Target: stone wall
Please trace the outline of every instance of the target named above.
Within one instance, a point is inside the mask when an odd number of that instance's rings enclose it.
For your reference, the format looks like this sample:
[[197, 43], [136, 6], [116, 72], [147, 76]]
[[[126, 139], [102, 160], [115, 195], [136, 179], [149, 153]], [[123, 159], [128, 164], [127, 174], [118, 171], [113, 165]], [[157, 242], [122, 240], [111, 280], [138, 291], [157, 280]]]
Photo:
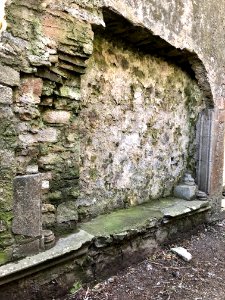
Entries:
[[[48, 11], [45, 4], [40, 1], [11, 1], [7, 8], [7, 17], [8, 29], [2, 35], [0, 60], [1, 120], [1, 157], [0, 200], [1, 210], [0, 217], [1, 221], [0, 246], [2, 250], [0, 264], [12, 258], [27, 254], [25, 244], [29, 245], [27, 252], [38, 252], [42, 246], [42, 240], [40, 228], [40, 220], [35, 221], [32, 216], [39, 216], [40, 202], [42, 202], [42, 218], [43, 228], [58, 225], [57, 229], [64, 223], [71, 226], [77, 222], [78, 218], [76, 207], [76, 200], [79, 194], [78, 184], [79, 172], [79, 147], [78, 116], [80, 108], [80, 75], [85, 72], [85, 62], [92, 53], [92, 47], [93, 33], [90, 24], [54, 9]], [[37, 177], [37, 183], [42, 180], [42, 197], [38, 196], [29, 203], [27, 202], [25, 190], [31, 187], [30, 183], [35, 173]], [[20, 182], [26, 187], [23, 191], [19, 186]], [[26, 234], [25, 234], [21, 224], [26, 224]], [[11, 221], [15, 222], [11, 229]], [[26, 221], [21, 223], [21, 217]], [[13, 180], [15, 182], [13, 194]]]
[[[42, 197], [36, 201], [42, 202], [43, 226], [57, 229], [74, 229], [74, 225], [89, 215], [94, 215], [119, 207], [124, 207], [169, 194], [185, 168], [195, 171], [195, 125], [198, 114], [208, 102], [215, 104], [212, 123], [208, 139], [210, 147], [209, 159], [205, 162], [206, 169], [198, 171], [208, 173], [207, 189], [218, 212], [222, 183], [223, 137], [225, 113], [224, 98], [224, 44], [223, 33], [225, 1], [215, 2], [208, 0], [203, 5], [192, 1], [173, 1], [166, 6], [163, 0], [140, 1], [124, 0], [117, 1], [109, 0], [84, 1], [72, 0], [43, 1], [39, 0], [7, 0], [6, 5], [6, 20], [1, 30], [0, 53], [0, 249], [0, 264], [18, 256], [24, 244], [36, 241], [36, 252], [41, 248], [41, 236], [32, 236], [32, 227], [25, 237], [12, 223], [18, 217], [16, 193], [12, 183], [37, 175], [42, 184]], [[126, 17], [132, 32], [136, 28], [136, 34], [144, 30], [150, 34], [151, 46], [163, 42], [165, 55], [169, 51], [174, 63], [158, 54], [158, 58], [139, 51], [139, 47], [126, 45], [121, 41], [125, 32], [122, 25], [117, 39], [110, 34], [94, 33], [106, 26], [106, 10], [109, 15], [116, 14], [123, 23]], [[193, 71], [188, 73], [177, 64], [184, 59], [184, 65], [189, 61]], [[40, 210], [40, 205], [27, 206], [27, 214], [31, 219], [33, 207]], [[32, 223], [27, 216], [27, 227]]]
[[119, 207], [126, 207], [170, 195], [174, 186], [183, 174], [186, 168], [195, 173], [196, 153], [195, 127], [199, 112], [205, 108], [203, 96], [195, 80], [187, 73], [177, 66], [164, 60], [143, 53], [123, 43], [119, 40], [96, 34], [94, 44], [94, 52], [87, 64], [86, 74], [82, 78], [81, 90], [83, 108], [80, 115], [81, 144], [82, 148], [81, 155], [82, 161], [80, 173], [81, 187], [81, 195], [77, 203], [82, 206], [92, 206], [88, 208], [83, 208], [82, 212], [87, 214], [89, 210], [96, 214]]

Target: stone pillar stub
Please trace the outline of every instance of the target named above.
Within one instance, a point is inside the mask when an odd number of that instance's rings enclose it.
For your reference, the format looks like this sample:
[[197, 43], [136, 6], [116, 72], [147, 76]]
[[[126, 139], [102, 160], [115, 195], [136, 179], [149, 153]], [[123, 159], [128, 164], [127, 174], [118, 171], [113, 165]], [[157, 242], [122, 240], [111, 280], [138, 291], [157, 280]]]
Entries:
[[34, 174], [36, 175], [31, 175], [17, 176], [14, 180], [14, 216], [12, 225], [12, 229], [13, 233], [31, 237], [37, 237], [41, 235], [42, 224], [41, 215], [41, 174]]

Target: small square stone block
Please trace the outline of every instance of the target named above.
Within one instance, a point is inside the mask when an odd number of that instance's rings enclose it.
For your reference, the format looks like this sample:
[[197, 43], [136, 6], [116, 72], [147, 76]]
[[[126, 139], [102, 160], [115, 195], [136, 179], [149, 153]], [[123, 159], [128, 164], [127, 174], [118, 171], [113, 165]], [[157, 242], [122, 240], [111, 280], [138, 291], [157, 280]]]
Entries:
[[174, 190], [174, 196], [178, 198], [188, 200], [192, 200], [196, 198], [197, 186], [195, 185], [189, 186], [191, 185], [179, 184], [181, 185], [177, 185]]

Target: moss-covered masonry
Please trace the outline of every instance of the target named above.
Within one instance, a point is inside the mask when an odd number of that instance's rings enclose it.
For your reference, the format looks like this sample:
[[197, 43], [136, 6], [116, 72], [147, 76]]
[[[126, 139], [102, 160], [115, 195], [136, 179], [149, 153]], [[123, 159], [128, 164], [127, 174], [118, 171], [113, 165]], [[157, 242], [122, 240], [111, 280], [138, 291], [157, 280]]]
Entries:
[[174, 186], [186, 169], [195, 171], [196, 136], [195, 127], [199, 112], [205, 107], [202, 94], [195, 80], [191, 79], [189, 75], [176, 66], [158, 58], [138, 52], [135, 48], [130, 48], [118, 40], [109, 39], [96, 34], [94, 44], [94, 52], [88, 63], [86, 74], [82, 78], [81, 88], [83, 109], [80, 114], [81, 148], [81, 163], [80, 173], [81, 195], [78, 200], [79, 205], [93, 206], [86, 210], [96, 214], [119, 207], [126, 207], [170, 195]]
[[11, 226], [14, 215], [19, 213], [17, 209], [13, 211], [15, 192], [13, 194], [13, 181], [16, 176], [33, 176], [33, 174], [40, 174], [42, 179], [42, 197], [43, 227], [67, 225], [75, 225], [78, 219], [76, 200], [79, 194], [78, 182], [79, 176], [79, 142], [78, 121], [77, 117], [80, 109], [80, 74], [85, 73], [85, 62], [92, 52], [93, 31], [90, 24], [61, 11], [52, 9], [48, 11], [45, 4], [40, 1], [9, 1], [6, 7], [6, 16], [8, 27], [2, 34], [0, 46], [0, 90], [1, 94], [0, 103], [0, 117], [1, 121], [0, 132], [0, 250], [0, 264], [10, 259], [25, 255], [34, 249], [34, 243], [37, 250], [41, 248], [41, 241], [33, 240], [31, 236], [25, 236], [19, 235], [19, 229]]
[[[13, 181], [16, 176], [40, 173], [43, 179], [43, 227], [57, 228], [66, 226], [72, 228], [88, 214], [97, 214], [119, 207], [124, 207], [169, 194], [173, 186], [186, 168], [195, 169], [194, 153], [195, 149], [195, 125], [198, 113], [203, 109], [208, 96], [214, 105], [210, 150], [209, 183], [209, 193], [218, 209], [222, 184], [224, 125], [225, 113], [224, 94], [224, 66], [225, 62], [224, 49], [224, 21], [225, 1], [210, 1], [174, 0], [167, 3], [163, 0], [81, 0], [7, 0], [5, 9], [7, 30], [2, 31], [0, 45], [0, 245], [0, 264], [15, 257], [16, 245], [27, 241], [25, 237], [16, 236], [12, 233], [11, 224], [13, 217]], [[109, 15], [113, 11], [117, 16], [122, 15], [130, 22], [130, 27], [144, 29], [153, 34], [155, 40], [164, 39], [176, 52], [178, 48], [187, 61], [186, 55], [196, 58], [191, 62], [197, 81], [176, 66], [160, 58], [154, 58], [122, 43], [123, 27], [120, 38], [112, 40], [111, 36], [93, 35], [96, 30], [105, 26], [105, 15], [106, 9]], [[93, 45], [95, 50], [92, 57]]]

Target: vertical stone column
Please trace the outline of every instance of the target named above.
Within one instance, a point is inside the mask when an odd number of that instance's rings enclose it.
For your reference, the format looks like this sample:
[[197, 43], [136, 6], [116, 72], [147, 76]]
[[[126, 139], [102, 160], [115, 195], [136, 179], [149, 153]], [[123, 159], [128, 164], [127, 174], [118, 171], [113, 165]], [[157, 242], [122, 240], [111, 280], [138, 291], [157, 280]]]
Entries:
[[197, 144], [198, 150], [197, 177], [197, 183], [200, 190], [205, 192], [208, 193], [210, 192], [210, 174], [212, 166], [212, 126], [214, 115], [214, 110], [212, 109], [208, 109], [201, 112], [197, 125], [197, 139], [198, 143]]
[[223, 160], [224, 154], [224, 147], [225, 115], [225, 110], [221, 110], [214, 108], [216, 109], [209, 109], [201, 113], [197, 127], [197, 134], [199, 145], [198, 162], [197, 173], [197, 177], [199, 189], [209, 194], [211, 200], [212, 210], [212, 218], [217, 219], [220, 217], [221, 209], [221, 204], [223, 181], [223, 172], [224, 164]]
[[223, 171], [224, 165], [223, 161], [224, 151], [224, 145], [225, 115], [225, 111], [223, 110], [216, 110], [212, 130], [212, 158], [213, 164], [211, 170], [211, 176], [209, 189], [209, 193], [214, 196], [218, 196], [220, 201], [221, 199], [222, 194], [223, 178]]

